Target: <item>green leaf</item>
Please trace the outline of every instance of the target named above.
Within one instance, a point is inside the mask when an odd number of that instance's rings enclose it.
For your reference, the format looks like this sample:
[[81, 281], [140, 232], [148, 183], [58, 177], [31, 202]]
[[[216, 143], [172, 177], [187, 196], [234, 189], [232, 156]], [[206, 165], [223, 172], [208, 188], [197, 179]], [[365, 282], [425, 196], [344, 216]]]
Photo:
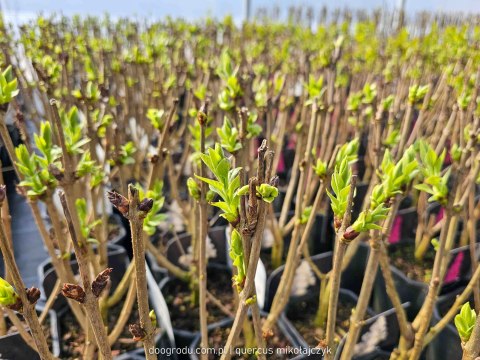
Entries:
[[256, 189], [257, 193], [257, 196], [261, 197], [263, 201], [267, 202], [268, 203], [272, 203], [279, 193], [278, 189], [274, 186], [272, 186], [268, 184], [261, 184], [259, 187], [258, 185]]
[[467, 301], [462, 307], [459, 314], [456, 315], [454, 321], [458, 331], [461, 339], [464, 343], [468, 341], [475, 325], [476, 319], [476, 315], [475, 310], [471, 308], [469, 303]]
[[0, 305], [8, 307], [8, 306], [16, 304], [19, 299], [19, 297], [14, 289], [7, 281], [0, 277]]

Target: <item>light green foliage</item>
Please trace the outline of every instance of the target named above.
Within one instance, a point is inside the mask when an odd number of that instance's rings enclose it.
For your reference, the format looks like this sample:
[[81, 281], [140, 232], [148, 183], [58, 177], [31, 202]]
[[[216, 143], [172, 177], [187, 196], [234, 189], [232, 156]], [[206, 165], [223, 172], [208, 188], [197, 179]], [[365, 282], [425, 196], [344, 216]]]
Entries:
[[105, 176], [105, 175], [100, 165], [98, 165], [95, 161], [91, 159], [90, 151], [86, 150], [82, 155], [77, 165], [76, 172], [76, 176], [80, 178], [85, 176], [90, 175], [90, 187], [93, 188], [101, 184]]
[[101, 94], [99, 89], [98, 86], [91, 81], [88, 81], [86, 86], [83, 93], [82, 90], [78, 89], [73, 90], [72, 93], [73, 96], [78, 99], [82, 99], [87, 100], [91, 102], [96, 102], [100, 100]]
[[262, 130], [262, 127], [258, 124], [256, 123], [259, 116], [255, 113], [249, 113], [247, 121], [247, 128], [246, 126], [247, 134], [247, 139], [249, 139], [257, 137], [261, 134]]
[[207, 91], [207, 89], [205, 85], [204, 84], [200, 84], [198, 88], [194, 91], [194, 95], [198, 100], [203, 101], [206, 99]]
[[465, 91], [465, 89], [458, 98], [457, 101], [457, 103], [460, 109], [465, 110], [466, 110], [472, 99], [472, 95], [470, 90]]
[[42, 166], [42, 167], [47, 168], [49, 164], [56, 163], [61, 156], [61, 149], [57, 146], [53, 144], [52, 135], [52, 131], [51, 126], [49, 122], [42, 122], [40, 125], [40, 134], [34, 133], [34, 142], [36, 146], [40, 152], [44, 157], [37, 156], [36, 158]]
[[212, 205], [219, 208], [224, 212], [221, 216], [231, 223], [238, 221], [238, 210], [240, 203], [240, 196], [237, 191], [240, 187], [240, 180], [239, 173], [241, 168], [237, 168], [231, 169], [231, 165], [229, 159], [227, 159], [220, 144], [215, 144], [215, 149], [209, 148], [205, 154], [200, 154], [201, 159], [214, 175], [215, 179], [211, 179], [195, 175], [199, 179], [209, 185], [210, 190], [218, 194], [223, 201], [211, 202]]
[[246, 270], [245, 268], [243, 248], [241, 237], [240, 233], [236, 229], [232, 229], [231, 237], [230, 250], [229, 255], [233, 262], [233, 266], [235, 266], [237, 270], [236, 274], [233, 278], [235, 285], [237, 285], [237, 289], [240, 290], [242, 286], [245, 279]]
[[102, 118], [99, 117], [100, 113], [100, 109], [95, 109], [95, 110], [91, 112], [91, 118], [95, 126], [97, 135], [100, 139], [105, 137], [107, 128], [112, 124], [113, 120], [113, 116], [110, 114], [104, 114]]
[[415, 186], [416, 189], [420, 190], [432, 195], [427, 201], [437, 201], [444, 205], [446, 204], [448, 195], [448, 187], [447, 185], [451, 170], [450, 167], [442, 176], [441, 174], [444, 161], [446, 154], [446, 149], [439, 155], [437, 155], [431, 146], [424, 141], [418, 141], [416, 145], [417, 145], [421, 161], [420, 169], [423, 176], [423, 183]]
[[267, 184], [264, 183], [259, 186], [256, 187], [256, 195], [262, 199], [264, 201], [268, 203], [272, 203], [279, 193], [277, 187]]
[[382, 203], [376, 207], [372, 209], [368, 209], [361, 212], [359, 216], [355, 222], [351, 226], [352, 229], [359, 233], [364, 232], [375, 229], [380, 230], [383, 228], [379, 225], [377, 223], [384, 220], [388, 214], [389, 208], [385, 207], [386, 206]]
[[451, 155], [453, 160], [457, 162], [460, 161], [462, 153], [462, 149], [460, 148], [458, 144], [453, 144], [451, 148]]
[[[194, 151], [191, 156], [192, 161], [196, 161], [200, 159], [201, 147], [201, 126], [198, 121], [194, 121], [193, 125], [188, 126], [190, 132], [192, 136], [192, 140], [190, 144]], [[208, 137], [212, 134], [213, 128], [209, 125], [213, 119], [211, 117], [207, 117], [207, 123], [204, 130], [205, 131], [206, 145], [207, 147], [209, 144]], [[197, 109], [191, 109], [188, 114], [193, 118], [197, 117]]]
[[363, 88], [362, 91], [362, 103], [364, 104], [368, 104], [368, 105], [372, 104], [375, 99], [377, 95], [377, 90], [375, 82], [374, 84], [366, 83]]
[[362, 91], [362, 103], [365, 107], [364, 111], [365, 115], [369, 117], [370, 119], [373, 115], [373, 108], [372, 104], [376, 98], [377, 94], [376, 84], [372, 84], [366, 83], [363, 88]]
[[309, 100], [305, 104], [308, 105], [312, 103], [315, 99], [320, 99], [326, 90], [323, 77], [321, 75], [317, 80], [313, 75], [309, 75], [309, 79], [307, 84], [305, 85], [309, 96]]
[[331, 185], [334, 194], [327, 190], [327, 194], [331, 201], [331, 206], [335, 216], [338, 219], [342, 219], [345, 213], [347, 208], [348, 198], [351, 186], [350, 183], [352, 175], [351, 169], [348, 162], [348, 158], [344, 158], [341, 163], [336, 165], [332, 176]]
[[397, 129], [392, 130], [383, 141], [383, 146], [384, 144], [386, 148], [390, 148], [390, 149], [394, 147], [399, 143], [401, 135], [399, 130]]
[[31, 198], [36, 198], [44, 194], [49, 186], [53, 187], [56, 185], [56, 181], [50, 174], [47, 168], [41, 168], [38, 159], [38, 155], [29, 153], [25, 145], [21, 144], [15, 150], [16, 156], [18, 160], [16, 163], [20, 172], [24, 176], [24, 180], [19, 183], [19, 186], [27, 188], [27, 196]]
[[152, 327], [155, 329], [157, 326], [157, 317], [155, 312], [156, 311], [152, 309], [149, 313], [149, 317], [152, 324]]
[[267, 89], [267, 84], [264, 78], [261, 81], [254, 83], [255, 103], [255, 105], [259, 108], [266, 107], [267, 105], [268, 98]]
[[242, 95], [242, 90], [239, 81], [237, 77], [238, 67], [234, 68], [232, 58], [228, 50], [224, 50], [221, 56], [219, 65], [217, 69], [217, 73], [225, 84], [225, 88], [222, 90], [218, 96], [219, 105], [221, 109], [227, 111], [232, 110], [235, 106], [235, 100]]
[[382, 102], [382, 107], [384, 111], [386, 111], [390, 110], [391, 106], [393, 105], [394, 101], [395, 100], [394, 95], [390, 95], [383, 99]]
[[189, 177], [187, 181], [187, 189], [188, 187], [189, 194], [193, 199], [198, 200], [200, 199], [200, 189], [198, 183], [191, 177]]
[[17, 88], [17, 79], [13, 77], [12, 67], [8, 66], [3, 72], [0, 72], [0, 105], [7, 104], [17, 95], [19, 91]]
[[217, 133], [219, 137], [220, 141], [222, 147], [230, 153], [233, 154], [242, 148], [242, 146], [238, 138], [239, 133], [237, 128], [234, 127], [228, 117], [225, 116], [223, 124], [221, 128], [217, 128]]
[[417, 84], [412, 86], [409, 89], [409, 93], [408, 97], [410, 104], [414, 105], [420, 103], [424, 98], [428, 92], [429, 90], [429, 85], [427, 85], [421, 86]]
[[454, 321], [458, 332], [462, 342], [467, 342], [470, 337], [476, 322], [476, 315], [475, 310], [471, 308], [469, 303], [467, 301], [462, 307], [459, 314], [456, 315]]
[[165, 116], [165, 111], [162, 109], [157, 109], [151, 108], [147, 110], [147, 114], [146, 115], [149, 120], [154, 128], [160, 131], [162, 131], [163, 127], [165, 123], [164, 114]]
[[86, 200], [83, 198], [78, 198], [75, 203], [78, 216], [80, 224], [82, 236], [87, 242], [92, 243], [98, 244], [98, 242], [93, 236], [93, 231], [96, 227], [102, 223], [101, 219], [93, 220], [95, 221], [90, 221]]
[[12, 286], [5, 280], [4, 279], [0, 277], [0, 305], [8, 307], [8, 306], [16, 304], [19, 299], [19, 297]]
[[135, 163], [135, 160], [133, 156], [136, 152], [137, 150], [133, 141], [130, 141], [125, 144], [121, 146], [121, 149], [119, 155], [119, 160], [122, 165], [131, 165]]
[[316, 164], [313, 165], [313, 168], [317, 176], [321, 177], [319, 178], [323, 178], [326, 176], [327, 172], [327, 164], [323, 161], [321, 159], [317, 159]]
[[161, 213], [165, 200], [163, 193], [163, 182], [157, 179], [152, 187], [153, 188], [145, 192], [141, 186], [137, 185], [136, 187], [139, 192], [139, 200], [141, 201], [145, 198], [153, 199], [153, 205], [150, 211], [146, 215], [143, 225], [143, 230], [150, 236], [154, 235], [156, 231], [158, 226], [165, 220], [166, 216], [165, 214]]
[[310, 216], [313, 208], [312, 206], [307, 206], [302, 212], [299, 222], [303, 225], [307, 223]]
[[53, 57], [49, 55], [45, 55], [38, 59], [37, 59], [46, 75], [48, 77], [49, 81], [50, 84], [54, 84], [58, 83], [61, 77], [61, 71], [62, 69], [60, 64], [52, 58]]
[[395, 195], [403, 193], [407, 185], [413, 181], [419, 172], [418, 167], [418, 163], [415, 157], [416, 152], [413, 145], [406, 149], [401, 159], [395, 164], [392, 156], [389, 150], [387, 148], [378, 173], [381, 183], [376, 185], [372, 190], [371, 203], [372, 208], [376, 207], [380, 204], [386, 202]]
[[83, 135], [84, 126], [84, 122], [81, 121], [77, 107], [74, 106], [67, 112], [61, 109], [60, 114], [61, 120], [65, 138], [65, 141], [68, 153], [75, 155], [79, 154], [83, 152], [83, 146], [88, 143], [90, 139]]
[[355, 138], [349, 142], [342, 145], [337, 154], [335, 164], [337, 165], [341, 164], [344, 159], [349, 163], [347, 164], [352, 164], [354, 162], [358, 159], [359, 139]]
[[350, 112], [355, 112], [359, 110], [361, 105], [363, 96], [362, 92], [357, 92], [350, 94], [348, 99], [347, 106], [347, 110], [352, 111]]

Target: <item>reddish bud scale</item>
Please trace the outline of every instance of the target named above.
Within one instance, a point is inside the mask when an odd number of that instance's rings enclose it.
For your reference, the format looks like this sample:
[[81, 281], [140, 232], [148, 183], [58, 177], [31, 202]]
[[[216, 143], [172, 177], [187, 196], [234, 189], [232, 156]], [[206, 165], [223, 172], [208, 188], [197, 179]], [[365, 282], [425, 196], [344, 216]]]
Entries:
[[66, 297], [77, 301], [80, 303], [84, 303], [86, 295], [84, 290], [83, 289], [80, 285], [74, 284], [64, 283], [62, 289], [62, 294]]
[[152, 209], [153, 205], [153, 199], [149, 198], [146, 198], [142, 200], [138, 206], [138, 210], [143, 212], [146, 213], [147, 213]]
[[359, 233], [350, 227], [348, 227], [345, 232], [344, 231], [343, 237], [345, 240], [350, 241], [354, 240], [359, 234]]
[[16, 302], [17, 303], [7, 306], [7, 308], [8, 308], [15, 311], [20, 312], [22, 312], [23, 306], [21, 299], [18, 296]]
[[133, 340], [136, 341], [141, 341], [146, 336], [146, 332], [145, 331], [141, 326], [142, 325], [135, 323], [137, 324], [130, 324], [129, 327], [129, 331], [133, 337]]
[[128, 214], [129, 208], [129, 202], [127, 198], [120, 194], [115, 191], [108, 191], [107, 194], [109, 200], [112, 204], [115, 207], [125, 216], [129, 215]]
[[41, 294], [39, 289], [34, 287], [33, 287], [26, 289], [26, 292], [27, 298], [30, 304], [32, 304], [32, 305], [36, 303], [40, 297]]
[[99, 297], [102, 292], [106, 287], [110, 278], [110, 273], [114, 270], [111, 268], [107, 268], [97, 275], [96, 279], [93, 281], [91, 286], [93, 294], [97, 297]]

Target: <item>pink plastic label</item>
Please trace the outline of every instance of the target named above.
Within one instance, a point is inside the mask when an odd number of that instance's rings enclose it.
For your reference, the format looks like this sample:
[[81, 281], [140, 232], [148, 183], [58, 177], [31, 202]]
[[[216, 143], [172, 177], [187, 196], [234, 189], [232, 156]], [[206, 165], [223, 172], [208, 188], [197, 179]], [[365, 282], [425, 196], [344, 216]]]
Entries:
[[282, 154], [281, 152], [278, 164], [277, 170], [279, 173], [283, 173], [285, 170], [285, 164], [283, 152]]
[[389, 239], [389, 243], [391, 244], [395, 244], [399, 242], [401, 237], [401, 231], [403, 219], [400, 215], [397, 215], [395, 219]]
[[439, 212], [438, 213], [436, 217], [436, 223], [440, 222], [444, 217], [444, 209], [445, 208], [441, 207]]
[[444, 283], [450, 283], [455, 281], [458, 280], [458, 279], [460, 275], [461, 265], [463, 261], [464, 256], [464, 252], [459, 252], [456, 256], [454, 260], [451, 264], [448, 270], [444, 280]]

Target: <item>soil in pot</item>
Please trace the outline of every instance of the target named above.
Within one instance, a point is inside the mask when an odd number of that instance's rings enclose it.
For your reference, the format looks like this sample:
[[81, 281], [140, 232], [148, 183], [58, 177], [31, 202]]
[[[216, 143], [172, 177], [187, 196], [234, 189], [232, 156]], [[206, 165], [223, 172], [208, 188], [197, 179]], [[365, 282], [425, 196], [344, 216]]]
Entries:
[[415, 258], [415, 243], [404, 243], [397, 246], [390, 246], [389, 251], [391, 263], [400, 270], [410, 279], [421, 282], [428, 283], [431, 277], [431, 273], [435, 257], [435, 252], [431, 251], [427, 251], [422, 259], [419, 260]]
[[[430, 282], [435, 256], [435, 252], [433, 248], [429, 249], [421, 260], [416, 259], [414, 255], [415, 247], [413, 242], [406, 241], [399, 244], [390, 246], [389, 252], [392, 260], [391, 264], [397, 268], [408, 278], [412, 280], [427, 284]], [[469, 246], [452, 249], [449, 264], [442, 287], [441, 294], [447, 293], [468, 282], [471, 272], [471, 260]]]
[[[173, 328], [193, 332], [200, 331], [199, 318], [199, 311], [197, 306], [191, 307], [191, 292], [189, 284], [176, 279], [171, 279], [161, 288], [169, 309]], [[226, 268], [212, 267], [207, 268], [207, 289], [222, 305], [226, 309], [233, 314], [235, 313], [235, 307], [234, 296], [232, 285], [232, 275]], [[210, 301], [207, 301], [208, 318], [207, 320], [208, 324], [213, 324], [229, 316], [217, 306]]]
[[[309, 346], [314, 347], [318, 346], [321, 340], [325, 338], [324, 330], [319, 328], [314, 324], [319, 302], [319, 297], [317, 293], [316, 296], [310, 296], [304, 299], [291, 301], [286, 311], [287, 318]], [[338, 304], [336, 320], [336, 334], [341, 340], [348, 331], [350, 323], [350, 317], [356, 305], [355, 300], [341, 296], [340, 295]], [[366, 319], [370, 318], [368, 312], [366, 315]]]
[[[276, 349], [284, 349], [292, 345], [278, 328], [274, 328], [274, 335], [267, 340], [266, 358], [269, 359], [281, 360], [290, 358], [288, 355], [276, 353]], [[231, 329], [231, 325], [226, 327], [218, 327], [210, 331], [209, 336], [209, 346], [215, 349], [222, 349], [227, 341]], [[256, 359], [256, 356], [252, 354], [252, 349], [246, 349], [243, 333], [240, 336], [234, 351], [236, 355], [232, 356], [232, 359]], [[213, 354], [209, 354], [209, 359], [218, 359], [220, 356]]]

